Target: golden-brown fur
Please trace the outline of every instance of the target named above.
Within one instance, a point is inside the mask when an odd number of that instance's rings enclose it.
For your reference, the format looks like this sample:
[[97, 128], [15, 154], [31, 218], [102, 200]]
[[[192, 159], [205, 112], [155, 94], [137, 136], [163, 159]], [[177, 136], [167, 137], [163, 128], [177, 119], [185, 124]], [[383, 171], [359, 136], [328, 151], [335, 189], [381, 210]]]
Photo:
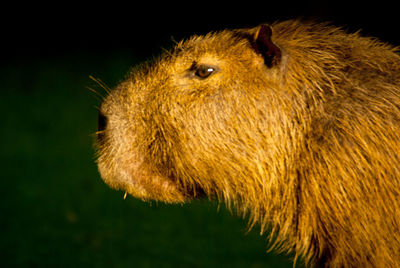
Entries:
[[[248, 215], [251, 225], [259, 223], [263, 232], [269, 225], [272, 229], [271, 240], [275, 241], [274, 246], [286, 251], [293, 251], [307, 262], [330, 267], [400, 267], [400, 58], [393, 47], [371, 38], [361, 37], [358, 33], [350, 34], [331, 26], [292, 20], [271, 25], [272, 39], [266, 27], [218, 32], [192, 38], [177, 45], [174, 50], [155, 61], [136, 68], [110, 94], [101, 105], [98, 158], [99, 171], [106, 183], [144, 200], [159, 200], [167, 202], [182, 202], [205, 195], [223, 200], [243, 215]], [[196, 72], [197, 66], [211, 66], [214, 71], [208, 78], [200, 78]]]

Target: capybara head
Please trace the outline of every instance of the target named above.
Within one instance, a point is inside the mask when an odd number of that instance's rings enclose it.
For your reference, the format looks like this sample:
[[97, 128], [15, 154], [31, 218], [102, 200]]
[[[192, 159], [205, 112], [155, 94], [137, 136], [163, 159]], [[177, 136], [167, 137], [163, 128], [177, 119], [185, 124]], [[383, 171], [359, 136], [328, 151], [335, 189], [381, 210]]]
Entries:
[[242, 214], [249, 216], [251, 225], [258, 222], [263, 230], [270, 225], [277, 246], [292, 251], [306, 260], [333, 267], [399, 266], [400, 261], [400, 59], [393, 47], [371, 38], [362, 37], [358, 34], [350, 34], [331, 26], [294, 20], [247, 29], [227, 30], [190, 38], [155, 60], [135, 68], [104, 100], [99, 111], [98, 152], [98, 165], [101, 176], [108, 185], [144, 200], [156, 200], [175, 203], [206, 196], [223, 200]]

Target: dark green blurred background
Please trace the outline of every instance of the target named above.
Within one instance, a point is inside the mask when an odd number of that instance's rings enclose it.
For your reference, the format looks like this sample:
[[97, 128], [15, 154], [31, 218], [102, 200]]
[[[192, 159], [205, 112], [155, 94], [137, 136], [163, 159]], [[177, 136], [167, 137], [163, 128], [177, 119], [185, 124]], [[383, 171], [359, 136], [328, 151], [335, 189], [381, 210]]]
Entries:
[[98, 76], [112, 85], [122, 78], [130, 66], [138, 62], [130, 51], [119, 51], [105, 56], [87, 53], [71, 55], [55, 59], [16, 62], [1, 70], [1, 77], [4, 88], [0, 102], [2, 118], [1, 147], [2, 178], [1, 227], [2, 232], [1, 245], [2, 264], [6, 267], [18, 266], [37, 267], [49, 266], [76, 267], [227, 267], [262, 267], [269, 263], [273, 267], [290, 267], [290, 263], [283, 257], [266, 254], [267, 246], [266, 238], [259, 236], [257, 229], [246, 236], [246, 221], [231, 215], [222, 205], [219, 210], [216, 203], [205, 200], [196, 201], [183, 206], [166, 205], [157, 203], [147, 204], [129, 197], [123, 201], [123, 193], [109, 189], [101, 180], [97, 172], [92, 145], [93, 138], [92, 134], [96, 129], [97, 106], [100, 102], [87, 86], [96, 88], [96, 84], [89, 79], [89, 75]]
[[241, 6], [231, 11], [206, 7], [195, 13], [192, 8], [178, 10], [168, 5], [158, 7], [157, 11], [151, 11], [152, 5], [132, 8], [121, 5], [83, 8], [72, 3], [52, 7], [38, 11], [35, 6], [14, 7], [1, 22], [4, 27], [2, 34], [4, 45], [0, 69], [1, 95], [0, 100], [1, 128], [0, 135], [1, 191], [0, 196], [1, 230], [0, 249], [1, 267], [291, 267], [290, 256], [267, 253], [268, 245], [266, 236], [260, 236], [258, 227], [247, 233], [246, 222], [227, 211], [223, 205], [207, 200], [198, 200], [182, 206], [143, 203], [130, 197], [123, 199], [123, 193], [108, 188], [100, 179], [95, 163], [92, 134], [96, 131], [97, 111], [101, 99], [87, 87], [106, 93], [90, 79], [90, 75], [100, 79], [111, 87], [115, 86], [131, 67], [159, 53], [162, 47], [167, 48], [172, 45], [171, 36], [178, 40], [193, 34], [226, 28], [255, 25], [259, 23], [301, 16], [329, 20], [353, 30], [363, 28], [365, 32], [393, 43], [397, 42], [397, 17], [386, 15], [389, 8], [378, 10], [372, 6], [363, 11], [358, 8], [349, 11], [348, 6], [316, 5], [310, 2], [305, 2], [298, 6], [268, 5], [272, 12], [267, 15], [263, 9]]

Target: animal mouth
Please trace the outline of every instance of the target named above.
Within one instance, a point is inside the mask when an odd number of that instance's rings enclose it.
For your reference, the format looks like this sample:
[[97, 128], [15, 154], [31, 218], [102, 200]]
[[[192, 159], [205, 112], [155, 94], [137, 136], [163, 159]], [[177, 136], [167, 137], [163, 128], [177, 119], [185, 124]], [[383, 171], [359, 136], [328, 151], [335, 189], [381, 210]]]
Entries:
[[120, 115], [124, 113], [114, 113], [108, 116], [100, 110], [98, 114], [97, 149], [98, 160], [97, 158], [98, 169], [103, 180], [112, 188], [121, 190], [137, 198], [147, 201], [152, 200], [161, 201], [169, 203], [180, 203], [191, 199], [204, 197], [206, 194], [200, 186], [191, 185], [185, 188], [173, 172], [168, 172], [165, 170], [173, 170], [173, 163], [168, 161], [167, 168], [156, 167], [153, 160], [144, 158], [145, 153], [139, 149], [135, 131], [126, 127], [120, 127], [116, 122], [125, 126], [129, 126], [128, 122], [125, 116]]
[[131, 157], [129, 160], [123, 160], [117, 156], [108, 155], [105, 151], [99, 157], [97, 161], [100, 174], [103, 180], [112, 188], [124, 191], [137, 198], [146, 201], [152, 200], [161, 201], [169, 203], [178, 203], [186, 201], [189, 198], [188, 194], [181, 190], [178, 184], [156, 172], [152, 171], [152, 169], [143, 162], [143, 160], [136, 156]]
[[[133, 141], [128, 138], [130, 135], [126, 132], [121, 132], [117, 128], [113, 128], [112, 123], [102, 112], [99, 112], [98, 119], [97, 144], [96, 143], [98, 157], [97, 161], [98, 169], [103, 180], [112, 188], [122, 190], [130, 194], [135, 197], [146, 201], [151, 200], [156, 200], [171, 203], [178, 203], [183, 202], [190, 198], [190, 194], [185, 192], [176, 181], [174, 178], [169, 178], [160, 173], [151, 165], [147, 164], [142, 154], [137, 151], [139, 150], [132, 145]], [[124, 139], [119, 138], [124, 136]]]

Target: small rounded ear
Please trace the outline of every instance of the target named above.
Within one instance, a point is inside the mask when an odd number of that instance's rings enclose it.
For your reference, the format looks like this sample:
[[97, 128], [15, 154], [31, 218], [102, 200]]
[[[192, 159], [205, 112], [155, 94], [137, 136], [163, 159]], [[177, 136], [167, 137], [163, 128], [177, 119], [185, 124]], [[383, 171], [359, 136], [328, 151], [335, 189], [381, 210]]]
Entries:
[[276, 65], [280, 62], [281, 56], [281, 50], [272, 42], [271, 38], [272, 34], [272, 28], [266, 25], [260, 25], [257, 29], [254, 35], [249, 39], [252, 46], [255, 51], [259, 54], [263, 56], [264, 60], [266, 66], [270, 68]]

